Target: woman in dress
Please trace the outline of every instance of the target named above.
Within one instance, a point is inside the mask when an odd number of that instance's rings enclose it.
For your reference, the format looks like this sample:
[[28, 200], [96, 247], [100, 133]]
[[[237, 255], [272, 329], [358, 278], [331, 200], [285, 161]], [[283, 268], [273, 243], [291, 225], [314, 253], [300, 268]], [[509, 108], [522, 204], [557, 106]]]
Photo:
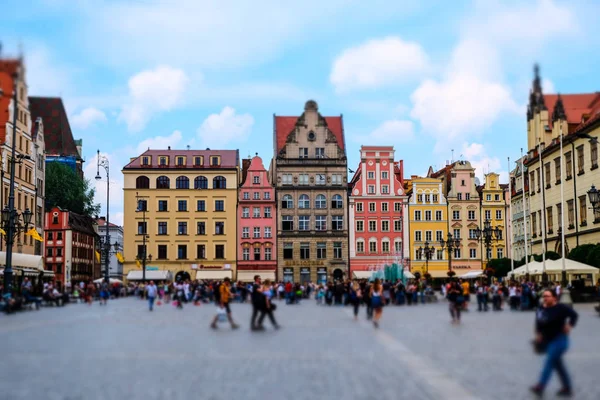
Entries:
[[371, 303], [374, 315], [373, 316], [373, 323], [375, 328], [379, 328], [379, 321], [381, 318], [383, 306], [383, 288], [381, 282], [379, 278], [377, 278], [374, 283], [371, 287], [370, 292]]

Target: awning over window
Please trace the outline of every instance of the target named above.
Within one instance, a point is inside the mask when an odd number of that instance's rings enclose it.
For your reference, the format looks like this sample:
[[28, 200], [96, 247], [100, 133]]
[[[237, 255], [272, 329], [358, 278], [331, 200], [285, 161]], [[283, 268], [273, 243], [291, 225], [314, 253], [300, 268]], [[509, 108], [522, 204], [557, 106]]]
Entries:
[[373, 271], [353, 271], [353, 278], [358, 279], [370, 279], [375, 272]]
[[[38, 270], [38, 272], [43, 270], [43, 257], [41, 256], [18, 253], [12, 252], [12, 267], [18, 267], [34, 269]], [[5, 266], [6, 264], [6, 252], [0, 252], [0, 265]]]
[[254, 275], [259, 275], [263, 281], [267, 279], [274, 281], [275, 279], [275, 271], [262, 271], [259, 270], [255, 271], [237, 271], [237, 280], [244, 282], [254, 282]]
[[460, 278], [467, 279], [471, 279], [476, 278], [482, 275], [483, 273], [482, 269], [477, 271], [471, 271], [464, 274], [460, 276]]
[[198, 270], [196, 274], [196, 279], [201, 280], [221, 280], [227, 277], [231, 279], [232, 277], [232, 270]]
[[[154, 271], [156, 270], [146, 271], [145, 276], [146, 280], [166, 280], [170, 281], [173, 279], [171, 271], [167, 270], [162, 270]], [[130, 281], [141, 280], [143, 279], [143, 271], [137, 270], [132, 270], [127, 275], [126, 279]]]

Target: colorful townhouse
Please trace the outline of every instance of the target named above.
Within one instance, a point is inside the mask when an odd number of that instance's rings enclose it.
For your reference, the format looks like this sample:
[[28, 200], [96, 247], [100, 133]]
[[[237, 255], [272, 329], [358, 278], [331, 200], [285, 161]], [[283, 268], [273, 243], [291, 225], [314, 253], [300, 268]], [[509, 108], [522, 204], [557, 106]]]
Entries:
[[242, 179], [238, 194], [238, 222], [237, 226], [238, 234], [238, 242], [237, 281], [252, 282], [255, 275], [259, 275], [263, 280], [268, 279], [275, 280], [277, 267], [276, 253], [276, 214], [275, 191], [268, 178], [268, 174], [260, 157], [257, 155], [251, 159], [243, 160]]
[[408, 227], [408, 198], [405, 192], [403, 178], [403, 161], [395, 162], [395, 152], [393, 146], [360, 146], [361, 161], [350, 183], [349, 211], [350, 219], [350, 265], [352, 276], [356, 278], [367, 278], [371, 276], [371, 272], [393, 264], [402, 265], [404, 260], [409, 258], [409, 247], [404, 238], [405, 226]]
[[486, 249], [485, 244], [481, 242], [481, 251], [484, 256], [483, 258], [486, 263], [488, 259], [510, 257], [506, 248], [506, 223], [505, 190], [504, 186], [499, 183], [499, 175], [496, 173], [489, 173], [485, 175], [485, 180], [484, 184], [478, 188], [481, 196], [481, 218], [482, 224], [481, 229], [484, 229], [486, 221], [490, 222], [491, 229], [500, 228], [500, 235], [491, 240], [490, 247]]

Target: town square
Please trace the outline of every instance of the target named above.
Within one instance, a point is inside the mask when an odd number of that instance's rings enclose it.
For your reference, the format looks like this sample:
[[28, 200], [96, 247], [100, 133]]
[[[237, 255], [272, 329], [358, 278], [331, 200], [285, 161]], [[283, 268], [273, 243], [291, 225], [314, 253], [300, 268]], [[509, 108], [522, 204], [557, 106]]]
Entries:
[[596, 72], [599, 4], [585, 0], [416, 2], [376, 0], [367, 3], [350, 0], [279, 2], [272, 0], [96, 0], [6, 0], [0, 15], [0, 333], [3, 361], [0, 399], [226, 398], [463, 399], [600, 398], [596, 377], [600, 364], [597, 335], [600, 318], [600, 79]]

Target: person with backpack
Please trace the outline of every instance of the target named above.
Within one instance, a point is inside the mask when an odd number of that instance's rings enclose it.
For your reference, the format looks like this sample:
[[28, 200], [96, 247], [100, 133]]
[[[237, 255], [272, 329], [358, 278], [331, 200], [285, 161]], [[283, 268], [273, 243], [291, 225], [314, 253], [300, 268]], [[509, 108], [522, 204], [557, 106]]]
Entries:
[[265, 307], [265, 296], [262, 292], [262, 288], [261, 277], [258, 275], [254, 275], [254, 282], [252, 286], [251, 291], [252, 312], [250, 328], [252, 332], [253, 331], [264, 330], [264, 328], [261, 324], [257, 324], [257, 317], [258, 321], [262, 321], [262, 318], [265, 312], [264, 305]]

